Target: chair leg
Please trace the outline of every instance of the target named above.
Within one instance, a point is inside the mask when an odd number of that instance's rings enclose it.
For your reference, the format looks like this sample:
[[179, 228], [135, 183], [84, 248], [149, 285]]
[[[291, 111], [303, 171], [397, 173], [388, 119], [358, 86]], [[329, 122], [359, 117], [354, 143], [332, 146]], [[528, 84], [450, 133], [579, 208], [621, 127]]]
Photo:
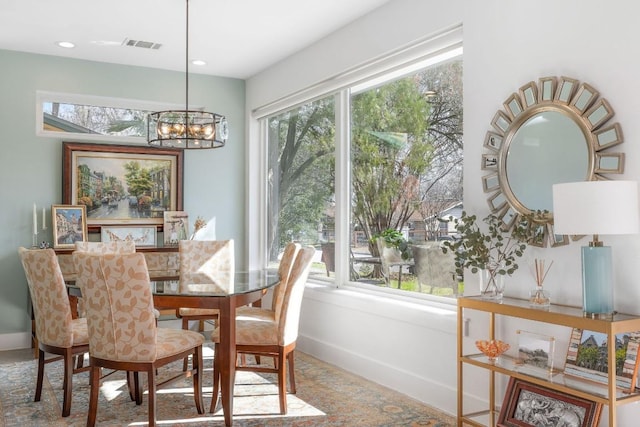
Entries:
[[278, 362], [278, 374], [278, 387], [279, 393], [280, 413], [283, 414], [287, 414], [286, 388], [286, 357], [281, 349], [279, 353]]
[[148, 417], [149, 421], [148, 426], [151, 427], [156, 427], [157, 420], [156, 407], [156, 391], [155, 372], [155, 368], [151, 367], [147, 372], [148, 382]]
[[42, 350], [38, 350], [38, 369], [37, 376], [36, 389], [34, 401], [37, 402], [41, 401], [41, 396], [43, 384], [44, 370], [45, 360], [44, 362], [45, 352]]
[[210, 411], [211, 413], [215, 412], [219, 396], [220, 384], [220, 370], [219, 359], [217, 356], [219, 353], [219, 344], [216, 343], [214, 347], [213, 372], [213, 384], [212, 397]]
[[[188, 330], [189, 328], [189, 321], [185, 318], [183, 316], [182, 321], [182, 329], [184, 330]], [[188, 357], [186, 357], [183, 362], [183, 372], [186, 372], [188, 369]]]
[[141, 383], [139, 372], [133, 372], [133, 376], [134, 392], [136, 405], [141, 405], [143, 400], [143, 392], [142, 381]]
[[72, 397], [72, 378], [74, 370], [74, 363], [75, 361], [70, 349], [66, 349], [63, 360], [64, 366], [63, 393], [63, 403], [62, 416], [67, 418], [70, 414], [71, 403]]
[[296, 394], [295, 373], [294, 375], [295, 370], [294, 363], [294, 351], [291, 351], [287, 356], [288, 363], [289, 369], [289, 373], [290, 391], [292, 394]]
[[201, 385], [202, 378], [203, 356], [202, 346], [196, 347], [192, 357], [192, 362], [193, 372], [192, 379], [193, 377], [194, 397], [197, 411], [200, 415], [204, 413], [204, 406], [202, 394], [202, 383]]
[[96, 366], [92, 366], [90, 370], [90, 397], [88, 413], [87, 418], [87, 427], [94, 427], [96, 423], [97, 410], [100, 384], [100, 376], [101, 368]]

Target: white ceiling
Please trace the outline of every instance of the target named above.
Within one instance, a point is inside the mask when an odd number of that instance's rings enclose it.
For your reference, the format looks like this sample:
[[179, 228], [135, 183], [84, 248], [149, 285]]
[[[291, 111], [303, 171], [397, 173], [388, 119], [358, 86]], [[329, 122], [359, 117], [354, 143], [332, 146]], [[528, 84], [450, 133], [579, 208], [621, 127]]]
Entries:
[[[114, 63], [181, 71], [185, 70], [186, 48], [186, 0], [0, 0], [0, 49], [4, 49]], [[189, 72], [245, 79], [377, 8], [391, 0], [189, 0], [189, 58], [206, 60], [206, 66], [189, 65]], [[122, 45], [126, 38], [163, 44], [159, 51]], [[62, 49], [55, 44], [59, 41], [71, 41], [77, 46], [72, 49]]]

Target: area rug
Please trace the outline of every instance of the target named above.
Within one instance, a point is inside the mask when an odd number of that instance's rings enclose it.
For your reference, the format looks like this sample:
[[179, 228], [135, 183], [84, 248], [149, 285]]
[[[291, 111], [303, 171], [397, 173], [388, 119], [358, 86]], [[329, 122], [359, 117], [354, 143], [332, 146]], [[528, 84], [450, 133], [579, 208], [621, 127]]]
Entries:
[[[372, 427], [379, 426], [436, 427], [455, 426], [455, 419], [433, 408], [297, 351], [296, 356], [296, 373], [297, 395], [288, 394], [288, 415], [280, 415], [275, 375], [237, 372], [234, 399], [234, 426], [292, 427], [317, 426], [353, 426]], [[89, 392], [88, 373], [75, 374], [71, 415], [65, 418], [61, 418], [62, 392], [62, 367], [59, 361], [46, 366], [45, 384], [41, 402], [33, 402], [37, 364], [35, 360], [0, 365], [0, 427], [85, 426]], [[215, 413], [196, 414], [190, 379], [176, 381], [157, 395], [157, 417], [159, 425], [195, 427], [225, 425], [220, 405]], [[147, 399], [139, 406], [130, 400], [122, 373], [114, 373], [102, 381], [97, 421], [99, 427], [147, 425]], [[208, 347], [205, 351], [204, 401], [207, 412], [211, 401], [212, 381], [212, 350]], [[162, 377], [168, 375], [168, 369], [180, 369], [182, 363], [168, 366], [157, 374]]]

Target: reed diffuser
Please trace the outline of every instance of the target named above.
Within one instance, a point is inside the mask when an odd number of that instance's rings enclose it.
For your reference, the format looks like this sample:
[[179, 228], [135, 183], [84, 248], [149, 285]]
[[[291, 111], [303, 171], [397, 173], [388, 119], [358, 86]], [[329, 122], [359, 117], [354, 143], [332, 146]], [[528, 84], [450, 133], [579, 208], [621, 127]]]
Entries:
[[550, 306], [550, 294], [544, 290], [543, 285], [545, 279], [553, 263], [553, 261], [547, 266], [545, 266], [545, 260], [539, 259], [536, 258], [534, 264], [534, 274], [536, 282], [536, 288], [530, 292], [530, 306], [546, 308]]

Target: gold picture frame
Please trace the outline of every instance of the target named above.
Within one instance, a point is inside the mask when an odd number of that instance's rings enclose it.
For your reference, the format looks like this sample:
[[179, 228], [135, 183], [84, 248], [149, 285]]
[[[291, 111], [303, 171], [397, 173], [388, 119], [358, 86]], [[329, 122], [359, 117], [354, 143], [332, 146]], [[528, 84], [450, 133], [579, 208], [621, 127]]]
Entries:
[[75, 248], [75, 242], [83, 242], [87, 241], [87, 230], [86, 207], [83, 205], [52, 205], [51, 209], [52, 215], [53, 243], [53, 248]]
[[155, 225], [162, 228], [164, 211], [182, 210], [183, 198], [183, 152], [177, 149], [118, 145], [63, 142], [63, 203], [87, 206], [87, 225], [89, 232], [99, 232], [102, 225]]

